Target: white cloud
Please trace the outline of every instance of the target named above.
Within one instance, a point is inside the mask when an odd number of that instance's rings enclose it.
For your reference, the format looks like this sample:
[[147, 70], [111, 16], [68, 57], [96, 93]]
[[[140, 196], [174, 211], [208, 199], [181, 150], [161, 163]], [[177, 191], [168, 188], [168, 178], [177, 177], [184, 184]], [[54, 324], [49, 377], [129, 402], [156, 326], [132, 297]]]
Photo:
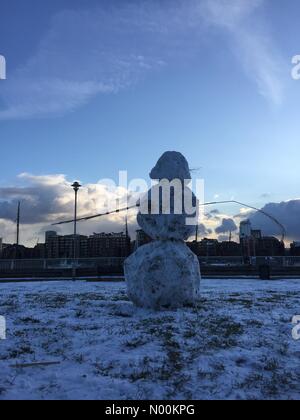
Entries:
[[217, 27], [228, 32], [231, 37], [231, 46], [237, 58], [241, 63], [247, 75], [254, 80], [258, 87], [260, 94], [277, 105], [281, 104], [283, 97], [282, 73], [284, 66], [279, 54], [272, 42], [271, 36], [268, 32], [266, 22], [259, 19], [257, 13], [259, 8], [265, 4], [266, 0], [204, 0], [201, 11], [208, 24]]
[[199, 4], [200, 11], [204, 18], [210, 23], [218, 26], [222, 26], [227, 29], [234, 31], [247, 18], [262, 4], [263, 0], [202, 0]]
[[96, 95], [101, 94], [115, 93], [133, 84], [143, 73], [164, 64], [154, 56], [144, 57], [136, 43], [132, 33], [131, 25], [138, 16], [138, 9], [131, 16], [128, 7], [121, 7], [119, 12], [117, 8], [106, 11], [100, 9], [71, 11], [62, 11], [52, 19], [51, 28], [42, 40], [36, 54], [22, 67], [9, 77], [1, 90], [6, 109], [0, 111], [0, 119], [27, 118], [34, 116], [53, 115], [59, 115], [65, 112], [69, 112], [83, 105]]
[[[59, 226], [54, 228], [51, 224], [62, 220], [73, 219], [74, 193], [70, 186], [71, 182], [63, 175], [43, 175], [37, 176], [30, 174], [21, 174], [19, 177], [24, 185], [4, 188], [0, 188], [0, 236], [7, 242], [15, 242], [16, 228], [15, 224], [17, 205], [17, 201], [21, 199], [21, 241], [27, 245], [35, 245], [38, 239], [43, 240], [44, 231], [56, 229], [63, 234], [72, 233], [72, 224]], [[200, 221], [200, 236], [214, 238], [221, 233], [238, 228], [240, 221], [250, 218], [254, 229], [262, 229], [264, 235], [277, 235], [279, 238], [281, 233], [277, 225], [267, 217], [248, 209], [240, 208], [238, 213], [234, 216], [222, 212], [222, 205], [219, 210], [207, 208], [207, 212]], [[113, 208], [115, 202], [116, 208], [125, 204], [128, 193], [127, 189], [118, 187], [109, 187], [105, 184], [91, 183], [81, 188], [79, 194], [79, 216], [86, 216], [107, 211], [106, 203], [110, 202]], [[300, 210], [300, 199], [279, 203], [269, 203], [262, 209], [267, 213], [278, 219], [285, 227], [287, 232], [287, 240], [299, 240], [300, 236], [299, 214]], [[120, 213], [80, 223], [79, 228], [80, 233], [89, 235], [95, 232], [101, 232], [120, 231], [124, 230], [125, 213]], [[131, 227], [131, 235], [138, 227], [136, 221], [136, 210], [128, 212], [129, 223]], [[238, 229], [233, 235], [233, 240], [238, 240]]]
[[[300, 226], [299, 222], [300, 204], [300, 199], [295, 199], [293, 200], [286, 201], [279, 203], [269, 203], [264, 206], [262, 210], [271, 215], [279, 221], [284, 227], [286, 231], [286, 240], [291, 241], [295, 240], [299, 241], [300, 237]], [[266, 235], [276, 235], [280, 237], [281, 231], [274, 223], [274, 222], [260, 213], [255, 213], [250, 219], [255, 228], [262, 229]]]
[[218, 234], [223, 234], [237, 231], [237, 226], [235, 222], [232, 218], [225, 218], [222, 220], [222, 224], [215, 229], [215, 232]]
[[1, 87], [1, 98], [5, 106], [0, 112], [0, 119], [28, 118], [41, 116], [62, 115], [84, 105], [97, 95], [116, 93], [133, 85], [149, 72], [165, 67], [176, 56], [182, 59], [186, 58], [187, 50], [199, 55], [200, 40], [208, 36], [211, 28], [218, 28], [231, 36], [229, 46], [233, 48], [246, 73], [257, 83], [260, 93], [278, 105], [282, 100], [282, 87], [278, 70], [282, 66], [276, 50], [267, 31], [259, 27], [257, 16], [263, 0], [194, 0], [188, 1], [174, 0], [173, 2], [125, 3], [116, 7], [62, 11], [53, 17], [50, 29], [45, 35], [33, 57], [6, 80]]
[[[0, 189], [0, 236], [7, 242], [13, 242], [15, 238], [16, 227], [15, 225], [17, 201], [21, 199], [21, 239], [24, 244], [34, 245], [38, 239], [43, 240], [43, 235], [46, 230], [57, 230], [62, 233], [67, 234], [72, 233], [73, 224], [54, 227], [50, 224], [65, 220], [73, 219], [74, 201], [74, 193], [71, 187], [71, 182], [63, 175], [55, 175], [35, 176], [31, 174], [21, 174], [19, 177], [25, 185]], [[78, 215], [83, 217], [108, 211], [106, 205], [108, 202], [113, 208], [118, 199], [120, 204], [126, 203], [127, 190], [123, 188], [108, 188], [107, 185], [95, 183], [86, 185], [80, 189], [79, 196]], [[96, 232], [124, 231], [125, 213], [107, 216], [87, 222], [83, 222], [78, 226], [81, 234], [90, 234]], [[136, 227], [135, 212], [131, 210], [128, 214], [129, 222], [132, 227], [132, 234]]]

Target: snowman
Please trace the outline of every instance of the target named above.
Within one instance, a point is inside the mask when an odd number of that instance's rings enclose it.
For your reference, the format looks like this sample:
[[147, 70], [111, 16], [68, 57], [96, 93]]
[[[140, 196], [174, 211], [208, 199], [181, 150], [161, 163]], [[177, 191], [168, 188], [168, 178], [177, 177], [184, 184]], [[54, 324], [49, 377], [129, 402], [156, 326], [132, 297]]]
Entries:
[[151, 243], [141, 247], [125, 261], [125, 276], [129, 298], [139, 307], [159, 310], [164, 309], [173, 309], [185, 306], [195, 305], [199, 292], [201, 276], [198, 258], [187, 246], [184, 241], [195, 234], [198, 217], [198, 201], [189, 187], [191, 176], [188, 162], [180, 152], [165, 152], [150, 173], [150, 178], [157, 182], [138, 203], [140, 210], [137, 217], [138, 224], [145, 233], [153, 239]]

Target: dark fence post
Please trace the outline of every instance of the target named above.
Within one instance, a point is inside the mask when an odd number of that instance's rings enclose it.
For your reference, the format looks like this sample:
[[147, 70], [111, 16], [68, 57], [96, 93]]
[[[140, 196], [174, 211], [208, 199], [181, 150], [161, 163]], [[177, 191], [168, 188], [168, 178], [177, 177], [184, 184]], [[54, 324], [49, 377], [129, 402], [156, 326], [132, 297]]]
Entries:
[[271, 278], [271, 269], [270, 265], [266, 264], [259, 266], [259, 276], [261, 280], [270, 280]]

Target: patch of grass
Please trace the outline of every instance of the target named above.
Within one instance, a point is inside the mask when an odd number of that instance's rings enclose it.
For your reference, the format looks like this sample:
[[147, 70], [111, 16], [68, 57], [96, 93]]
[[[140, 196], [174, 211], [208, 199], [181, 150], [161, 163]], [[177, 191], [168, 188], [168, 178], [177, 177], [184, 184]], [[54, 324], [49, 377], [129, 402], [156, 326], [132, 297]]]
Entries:
[[88, 301], [104, 301], [108, 299], [102, 294], [98, 293], [94, 293], [90, 292], [92, 293], [86, 293], [76, 294], [74, 295], [74, 299], [77, 299], [81, 301], [81, 302]]
[[6, 390], [5, 388], [1, 387], [0, 388], [0, 396], [4, 394], [5, 394]]
[[260, 386], [264, 379], [263, 375], [258, 373], [253, 373], [246, 377], [246, 379], [241, 383], [237, 384], [236, 388], [245, 389], [243, 388], [250, 389], [255, 389]]
[[199, 379], [203, 380], [214, 381], [220, 376], [222, 372], [216, 370], [214, 371], [205, 371], [200, 369], [198, 372], [198, 375]]
[[79, 364], [83, 364], [85, 360], [84, 357], [84, 355], [82, 354], [78, 354], [74, 356], [74, 361]]
[[183, 334], [183, 337], [186, 339], [190, 339], [194, 338], [197, 334], [196, 330], [195, 329], [195, 328], [188, 327]]
[[69, 299], [66, 295], [58, 294], [52, 293], [54, 294], [40, 294], [38, 295], [34, 294], [30, 295], [26, 295], [26, 298], [27, 304], [31, 304], [38, 305], [43, 308], [52, 309], [59, 309], [64, 308], [69, 301]]
[[39, 320], [31, 317], [26, 317], [24, 318], [20, 318], [19, 322], [21, 322], [27, 324], [39, 324], [40, 322]]
[[130, 300], [125, 292], [124, 293], [120, 293], [113, 296], [109, 299], [109, 300], [113, 302], [120, 301], [125, 301], [129, 302]]
[[241, 366], [245, 365], [247, 362], [247, 360], [245, 358], [241, 357], [239, 358], [235, 361], [236, 365], [240, 367]]
[[264, 370], [269, 372], [273, 372], [278, 370], [279, 366], [279, 364], [278, 360], [273, 358], [265, 361]]
[[225, 339], [224, 337], [214, 336], [213, 336], [206, 342], [204, 348], [206, 351], [217, 350], [222, 350], [231, 348], [237, 346], [237, 340], [232, 338], [229, 338]]
[[271, 294], [268, 296], [263, 297], [259, 298], [258, 299], [259, 302], [268, 303], [282, 303], [287, 300], [287, 295], [280, 294], [274, 293], [275, 294]]
[[202, 335], [205, 339], [204, 346], [205, 350], [209, 350], [226, 349], [237, 345], [237, 337], [241, 336], [244, 332], [243, 326], [239, 323], [235, 322], [232, 318], [228, 317], [215, 317], [213, 318], [208, 318], [201, 321], [201, 327]]
[[252, 320], [247, 320], [246, 322], [248, 326], [256, 328], [260, 328], [264, 325], [263, 322], [259, 321], [260, 320], [250, 319]]
[[15, 349], [9, 350], [9, 357], [7, 358], [14, 359], [21, 357], [19, 356], [28, 355], [32, 355], [36, 353], [31, 349], [32, 348], [28, 345], [23, 344], [19, 349]]
[[131, 318], [133, 314], [132, 313], [132, 312], [125, 310], [127, 309], [121, 308], [117, 308], [109, 314], [112, 316], [127, 318]]
[[85, 310], [84, 312], [82, 309], [78, 309], [75, 314], [75, 317], [78, 318], [85, 318], [86, 316]]
[[226, 300], [226, 303], [237, 305], [243, 306], [244, 307], [248, 309], [250, 309], [253, 305], [253, 300], [244, 299], [240, 298], [230, 298]]
[[138, 337], [129, 338], [131, 339], [126, 340], [124, 344], [126, 348], [131, 349], [135, 349], [144, 345], [148, 343], [148, 341], [145, 337], [141, 336], [136, 336]]

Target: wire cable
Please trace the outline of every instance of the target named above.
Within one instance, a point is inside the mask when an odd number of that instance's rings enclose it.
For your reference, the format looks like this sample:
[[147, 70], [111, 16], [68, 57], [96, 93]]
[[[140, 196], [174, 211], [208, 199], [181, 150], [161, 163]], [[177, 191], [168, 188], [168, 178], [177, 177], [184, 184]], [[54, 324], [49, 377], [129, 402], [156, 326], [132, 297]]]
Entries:
[[[205, 206], [215, 205], [228, 204], [235, 204], [243, 206], [256, 211], [264, 215], [273, 221], [281, 230], [282, 242], [284, 242], [286, 234], [286, 230], [282, 223], [279, 222], [276, 218], [265, 211], [261, 209], [255, 207], [235, 200], [228, 200], [226, 201], [221, 201], [207, 202], [198, 205], [202, 207]], [[78, 218], [76, 222], [87, 221], [106, 216], [131, 210], [140, 207], [140, 203], [136, 203], [138, 204], [132, 206], [114, 210], [109, 212], [101, 213], [95, 215]], [[64, 221], [52, 224], [52, 226], [74, 223], [76, 221], [73, 219]]]

